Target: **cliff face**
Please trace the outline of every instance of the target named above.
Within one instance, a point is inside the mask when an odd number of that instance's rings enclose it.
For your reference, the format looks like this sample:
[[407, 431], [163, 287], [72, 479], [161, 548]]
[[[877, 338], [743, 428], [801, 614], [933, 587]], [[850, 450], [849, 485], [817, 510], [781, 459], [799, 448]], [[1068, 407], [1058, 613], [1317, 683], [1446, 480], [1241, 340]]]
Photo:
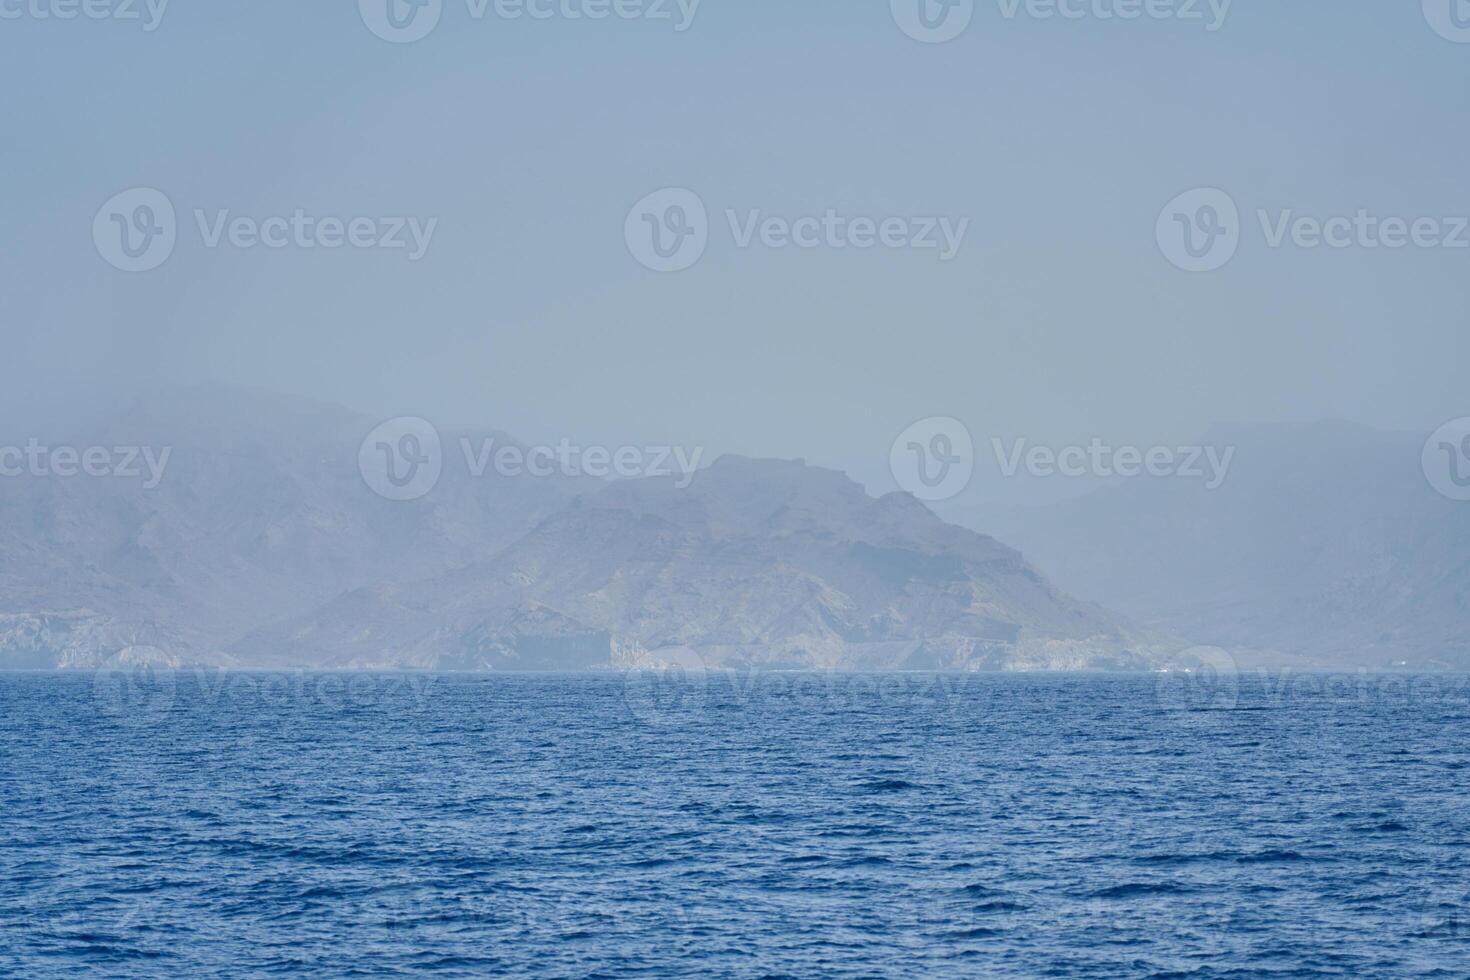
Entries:
[[[308, 612], [352, 589], [425, 578], [501, 550], [570, 497], [575, 481], [470, 478], [463, 467], [449, 467], [433, 494], [410, 505], [382, 499], [366, 487], [358, 468], [358, 447], [377, 421], [303, 399], [215, 388], [167, 389], [137, 403], [108, 423], [67, 440], [72, 446], [145, 446], [157, 455], [168, 452], [163, 478], [150, 488], [144, 478], [27, 476], [0, 479], [0, 616], [50, 617], [51, 631], [0, 629], [0, 666], [45, 661], [71, 666], [103, 661], [127, 645], [155, 645], [178, 663], [229, 663], [228, 646], [260, 625]], [[457, 435], [445, 434], [446, 452], [454, 452]], [[498, 434], [473, 434], [475, 441]]]
[[912, 498], [897, 494], [874, 500], [846, 476], [797, 463], [724, 458], [684, 489], [658, 479], [617, 484], [583, 495], [490, 559], [408, 586], [356, 591], [313, 613], [251, 635], [237, 649], [242, 657], [358, 666], [403, 661], [422, 666], [528, 667], [660, 662], [671, 651], [691, 651], [710, 666], [958, 669], [1144, 667], [1150, 663], [1137, 638], [1105, 612], [1062, 596], [1015, 552], [981, 535], [945, 524]]
[[169, 469], [155, 488], [120, 479], [20, 479], [4, 484], [0, 513], [0, 667], [97, 666], [127, 655], [177, 665], [566, 669], [646, 663], [689, 649], [712, 664], [857, 668], [912, 667], [975, 669], [1148, 666], [1139, 639], [1110, 614], [1062, 595], [1015, 552], [980, 534], [946, 524], [905, 494], [873, 499], [843, 474], [791, 462], [726, 458], [698, 474], [689, 486], [674, 478], [607, 483], [567, 477], [477, 477], [451, 461], [459, 438], [446, 432], [444, 477], [423, 499], [395, 503], [371, 493], [358, 472], [358, 448], [375, 421], [307, 401], [193, 388], [150, 399], [87, 438], [93, 443], [168, 447]]

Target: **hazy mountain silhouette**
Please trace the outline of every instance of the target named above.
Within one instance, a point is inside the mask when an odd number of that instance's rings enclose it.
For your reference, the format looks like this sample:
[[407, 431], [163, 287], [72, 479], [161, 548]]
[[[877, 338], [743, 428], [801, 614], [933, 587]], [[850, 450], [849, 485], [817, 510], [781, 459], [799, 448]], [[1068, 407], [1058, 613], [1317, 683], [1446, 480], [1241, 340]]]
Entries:
[[119, 644], [162, 649], [171, 660], [217, 659], [227, 644], [261, 623], [310, 610], [352, 588], [431, 575], [503, 548], [571, 495], [571, 481], [475, 479], [449, 467], [433, 495], [410, 506], [382, 499], [369, 490], [358, 473], [358, 446], [377, 421], [304, 399], [218, 387], [169, 388], [142, 399], [112, 421], [69, 441], [76, 446], [144, 445], [171, 448], [165, 478], [152, 490], [135, 478], [16, 478], [0, 481], [0, 615], [0, 635], [11, 662], [93, 663]]
[[687, 489], [660, 478], [609, 483], [582, 478], [475, 476], [453, 462], [460, 434], [444, 432], [445, 475], [429, 495], [407, 503], [384, 500], [369, 489], [358, 470], [358, 446], [378, 421], [303, 399], [230, 389], [182, 388], [155, 393], [76, 441], [76, 445], [147, 445], [172, 449], [165, 478], [155, 490], [121, 478], [17, 478], [0, 483], [0, 665], [82, 666], [141, 659], [172, 663], [365, 667], [535, 668], [644, 663], [693, 655], [713, 664], [992, 668], [1148, 666], [1154, 646], [1109, 613], [1061, 594], [1015, 552], [982, 535], [948, 525], [905, 494], [873, 499], [844, 475], [798, 463], [726, 458], [699, 474]]
[[997, 536], [1020, 547], [1065, 589], [1201, 643], [1258, 650], [1268, 659], [1303, 658], [1313, 662], [1381, 667], [1403, 662], [1419, 667], [1470, 666], [1470, 506], [1441, 497], [1428, 484], [1420, 461], [1425, 435], [1385, 432], [1344, 423], [1218, 426], [1203, 442], [1238, 449], [1228, 480], [1218, 490], [1206, 491], [1197, 480], [1137, 479], [1050, 507], [1010, 513], [992, 526]]
[[421, 666], [536, 667], [548, 658], [561, 666], [654, 663], [693, 657], [708, 665], [983, 668], [1145, 666], [1137, 639], [1112, 616], [1059, 594], [1015, 552], [982, 535], [945, 524], [911, 497], [897, 493], [875, 500], [841, 473], [789, 462], [724, 457], [683, 490], [665, 478], [617, 483], [579, 497], [501, 552], [481, 562], [412, 585], [356, 591], [309, 615], [254, 635], [241, 648], [243, 656], [354, 665], [407, 661]]

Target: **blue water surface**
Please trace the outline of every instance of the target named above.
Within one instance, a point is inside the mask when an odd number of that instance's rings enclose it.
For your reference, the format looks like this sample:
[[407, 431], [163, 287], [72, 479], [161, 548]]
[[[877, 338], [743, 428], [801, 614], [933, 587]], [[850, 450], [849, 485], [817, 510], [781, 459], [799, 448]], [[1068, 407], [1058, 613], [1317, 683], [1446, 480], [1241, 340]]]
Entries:
[[1175, 676], [664, 674], [528, 676], [180, 673], [0, 674], [0, 976], [762, 976], [1382, 977], [1470, 975], [1469, 775], [1470, 690], [1464, 677], [1255, 674], [1200, 682]]

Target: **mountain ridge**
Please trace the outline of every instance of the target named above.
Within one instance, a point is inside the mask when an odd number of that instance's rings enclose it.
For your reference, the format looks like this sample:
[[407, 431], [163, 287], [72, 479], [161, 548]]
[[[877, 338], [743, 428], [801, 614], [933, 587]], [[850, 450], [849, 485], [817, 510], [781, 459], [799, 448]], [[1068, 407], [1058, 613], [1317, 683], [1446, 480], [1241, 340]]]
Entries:
[[1214, 492], [1180, 481], [1138, 479], [1034, 510], [1013, 510], [990, 521], [995, 533], [1027, 550], [1068, 591], [1094, 599], [1144, 624], [1273, 661], [1382, 669], [1405, 666], [1437, 669], [1470, 667], [1470, 561], [1470, 507], [1436, 494], [1425, 476], [1421, 457], [1426, 434], [1374, 429], [1358, 423], [1328, 422], [1215, 426], [1205, 440], [1238, 446], [1229, 480]]
[[446, 463], [439, 484], [424, 499], [394, 503], [372, 493], [358, 468], [358, 448], [375, 423], [346, 409], [254, 391], [188, 386], [146, 398], [91, 434], [108, 442], [149, 441], [175, 448], [166, 479], [153, 491], [122, 481], [40, 480], [8, 484], [0, 513], [0, 665], [96, 666], [126, 656], [233, 666], [491, 669], [636, 665], [691, 648], [714, 664], [821, 666], [941, 666], [957, 669], [1147, 667], [1166, 644], [1095, 606], [1065, 597], [1013, 550], [984, 535], [947, 524], [904, 493], [872, 498], [846, 474], [798, 461], [722, 456], [683, 487], [675, 476], [600, 482], [581, 477], [479, 477]]

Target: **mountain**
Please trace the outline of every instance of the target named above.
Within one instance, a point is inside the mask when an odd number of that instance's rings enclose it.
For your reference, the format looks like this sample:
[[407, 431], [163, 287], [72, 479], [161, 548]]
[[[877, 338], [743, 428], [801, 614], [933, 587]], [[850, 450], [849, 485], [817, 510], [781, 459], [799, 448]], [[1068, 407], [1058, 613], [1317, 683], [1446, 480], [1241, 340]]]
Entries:
[[627, 666], [696, 656], [708, 664], [837, 667], [948, 667], [962, 669], [1144, 667], [1156, 662], [1161, 643], [1095, 606], [1070, 599], [1049, 585], [1018, 553], [985, 536], [946, 524], [906, 494], [873, 499], [843, 474], [795, 463], [725, 457], [686, 485], [673, 477], [608, 482], [569, 476], [475, 476], [458, 453], [459, 440], [513, 442], [501, 433], [443, 433], [443, 477], [421, 500], [391, 501], [371, 492], [358, 470], [358, 449], [377, 421], [312, 401], [227, 389], [187, 388], [153, 394], [74, 442], [79, 445], [148, 446], [170, 451], [166, 475], [154, 488], [122, 478], [22, 478], [0, 481], [0, 667], [89, 666], [122, 661], [271, 667], [525, 669]]
[[432, 575], [505, 547], [573, 494], [573, 481], [478, 479], [450, 466], [432, 496], [411, 507], [380, 498], [365, 485], [357, 466], [358, 447], [376, 421], [304, 399], [217, 387], [171, 388], [139, 400], [108, 423], [68, 440], [75, 447], [148, 447], [156, 456], [168, 451], [163, 480], [150, 489], [143, 478], [27, 476], [0, 479], [0, 664], [27, 665], [50, 658], [62, 666], [90, 664], [120, 645], [156, 647], [179, 662], [220, 661], [223, 648], [261, 623], [310, 610], [352, 588]]
[[309, 615], [250, 636], [237, 651], [244, 658], [366, 666], [404, 661], [420, 666], [516, 668], [551, 660], [562, 667], [647, 663], [692, 656], [711, 666], [973, 669], [1146, 666], [1138, 637], [1105, 612], [1062, 596], [1014, 551], [983, 535], [947, 525], [906, 493], [873, 499], [843, 474], [789, 462], [724, 457], [683, 490], [665, 478], [613, 484], [581, 496], [492, 558], [413, 585], [356, 591]]
[[1238, 449], [1226, 482], [1214, 491], [1205, 490], [1197, 480], [1137, 479], [1050, 507], [1010, 512], [987, 526], [1049, 570], [1061, 587], [1199, 643], [1253, 650], [1263, 660], [1374, 667], [1470, 668], [1470, 505], [1442, 497], [1429, 486], [1421, 464], [1425, 435], [1379, 431], [1345, 423], [1217, 427], [1201, 444]]

